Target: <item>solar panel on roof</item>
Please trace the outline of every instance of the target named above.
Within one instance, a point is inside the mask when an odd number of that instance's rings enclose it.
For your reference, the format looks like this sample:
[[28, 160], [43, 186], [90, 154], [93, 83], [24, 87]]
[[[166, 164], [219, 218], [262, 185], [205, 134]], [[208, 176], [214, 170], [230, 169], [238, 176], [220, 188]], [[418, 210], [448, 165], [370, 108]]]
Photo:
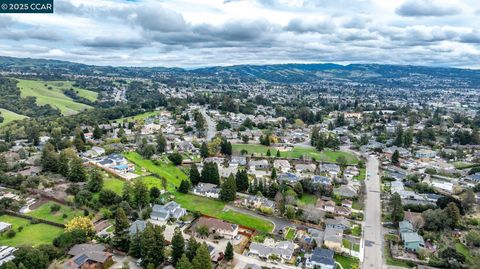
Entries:
[[75, 264], [80, 265], [84, 264], [87, 259], [88, 261], [88, 257], [85, 255], [81, 255], [81, 256], [77, 258], [74, 260]]

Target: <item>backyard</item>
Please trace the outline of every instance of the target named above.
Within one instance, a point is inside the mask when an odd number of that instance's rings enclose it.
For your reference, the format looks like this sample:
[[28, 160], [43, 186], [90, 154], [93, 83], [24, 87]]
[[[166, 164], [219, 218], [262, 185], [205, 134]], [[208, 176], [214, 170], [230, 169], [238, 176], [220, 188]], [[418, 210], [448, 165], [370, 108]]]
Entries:
[[[304, 156], [314, 158], [318, 161], [333, 162], [337, 162], [337, 157], [344, 156], [346, 159], [348, 164], [355, 164], [359, 161], [353, 154], [346, 152], [342, 151], [338, 151], [324, 150], [320, 152], [313, 148], [307, 147], [303, 147], [296, 146], [292, 150], [288, 151], [280, 151], [281, 157], [294, 158], [300, 158]], [[269, 148], [272, 156], [276, 156], [276, 150], [275, 148], [257, 144], [232, 144], [233, 152], [240, 154], [244, 150], [248, 151], [248, 155], [252, 154], [258, 155], [265, 156]]]
[[[53, 240], [61, 234], [63, 233], [63, 229], [53, 226], [45, 224], [33, 224], [28, 220], [20, 218], [7, 215], [0, 216], [0, 221], [5, 222], [12, 224], [12, 228], [16, 233], [15, 237], [9, 238], [4, 234], [0, 237], [1, 245], [17, 246], [24, 245], [31, 245], [36, 246], [36, 245], [52, 243]], [[24, 228], [20, 231], [18, 230], [21, 225]]]
[[[61, 205], [52, 201], [43, 204], [36, 209], [32, 211], [27, 213], [27, 215], [38, 218], [58, 223], [63, 224], [71, 219], [76, 216], [82, 216], [83, 212], [64, 205]], [[60, 206], [60, 209], [54, 212], [53, 213], [51, 209], [53, 205]]]

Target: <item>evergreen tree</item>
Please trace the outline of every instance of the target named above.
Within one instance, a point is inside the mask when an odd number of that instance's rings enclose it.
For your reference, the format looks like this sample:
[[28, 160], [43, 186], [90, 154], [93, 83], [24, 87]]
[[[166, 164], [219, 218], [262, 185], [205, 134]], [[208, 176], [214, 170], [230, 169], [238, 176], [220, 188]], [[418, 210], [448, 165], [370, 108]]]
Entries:
[[275, 196], [275, 199], [276, 205], [282, 216], [284, 214], [285, 210], [285, 200], [283, 195], [279, 190]]
[[266, 154], [266, 156], [270, 157], [271, 155], [270, 147], [269, 149], [268, 147]]
[[133, 201], [136, 207], [141, 208], [146, 207], [149, 203], [149, 195], [148, 188], [143, 181], [139, 180], [138, 180], [134, 182], [133, 191]]
[[210, 269], [212, 268], [211, 259], [206, 243], [204, 243], [200, 245], [200, 246], [197, 250], [195, 257], [192, 262], [193, 268], [194, 269]]
[[164, 153], [166, 150], [167, 142], [162, 132], [160, 130], [159, 133], [157, 135], [156, 142], [157, 144], [156, 149], [157, 153]]
[[11, 261], [10, 261], [5, 264], [3, 266], [4, 269], [18, 269], [16, 265]]
[[182, 180], [180, 185], [178, 189], [179, 192], [184, 193], [188, 193], [190, 189], [191, 185], [189, 180], [187, 179], [183, 179], [185, 180]]
[[192, 235], [188, 241], [186, 251], [186, 255], [189, 260], [192, 261], [196, 254], [197, 250], [200, 245], [200, 243], [196, 241], [195, 237], [193, 236]]
[[87, 189], [91, 191], [92, 192], [99, 192], [103, 187], [103, 177], [101, 173], [98, 169], [93, 169], [90, 174], [90, 179], [88, 183], [87, 184]]
[[183, 254], [181, 258], [177, 264], [175, 268], [178, 269], [191, 269], [193, 268], [192, 265], [189, 260], [185, 254]]
[[271, 173], [271, 179], [274, 180], [277, 178], [276, 168], [274, 167], [273, 166]]
[[232, 176], [234, 175], [230, 175], [221, 186], [220, 194], [220, 199], [225, 202], [234, 201], [236, 197], [236, 185], [235, 178]]
[[201, 181], [201, 176], [197, 168], [196, 164], [192, 164], [191, 167], [189, 174], [191, 184], [195, 186]]
[[140, 258], [141, 256], [141, 237], [142, 239], [141, 233], [143, 233], [137, 230], [137, 233], [133, 234], [130, 238], [129, 250], [128, 254], [136, 258]]
[[410, 128], [405, 132], [404, 137], [404, 146], [407, 148], [411, 146], [413, 142], [413, 136], [414, 138], [413, 130]]
[[242, 192], [244, 192], [248, 190], [249, 185], [249, 181], [247, 171], [244, 169], [240, 170], [238, 170], [235, 177], [236, 181], [236, 183], [237, 191]]
[[202, 172], [202, 182], [210, 183], [214, 184], [219, 185], [220, 181], [220, 178], [217, 164], [212, 162], [206, 162], [204, 166]]
[[228, 262], [229, 261], [233, 260], [234, 256], [233, 245], [229, 242], [228, 241], [225, 251], [225, 258]]
[[44, 146], [44, 147], [42, 151], [41, 162], [42, 168], [44, 171], [53, 172], [57, 172], [58, 170], [58, 158], [54, 148], [52, 144], [48, 143]]
[[122, 200], [127, 202], [128, 204], [132, 205], [134, 201], [133, 197], [134, 197], [133, 193], [133, 189], [131, 183], [127, 181], [123, 186], [122, 191]]
[[86, 177], [86, 172], [81, 159], [77, 157], [74, 157], [70, 162], [69, 170], [68, 179], [73, 182], [82, 182], [86, 181], [87, 175]]
[[153, 201], [159, 197], [160, 197], [161, 193], [159, 189], [155, 186], [150, 189], [150, 200]]
[[185, 242], [182, 233], [180, 229], [176, 229], [172, 238], [171, 249], [172, 247], [172, 252], [171, 256], [172, 264], [176, 267], [178, 263], [182, 256], [184, 256], [185, 248]]
[[65, 149], [60, 152], [58, 162], [58, 173], [66, 177], [68, 176], [69, 172], [69, 166], [70, 158], [68, 154], [66, 149]]
[[164, 246], [165, 239], [163, 233], [163, 226], [153, 226], [152, 224], [148, 223], [142, 234], [141, 243], [141, 250], [142, 266], [146, 266], [152, 263], [156, 267], [163, 263], [165, 259]]
[[400, 158], [398, 150], [395, 150], [393, 154], [392, 155], [391, 160], [392, 164], [397, 165], [400, 163], [399, 158]]
[[277, 150], [276, 155], [277, 158], [281, 157], [281, 155], [280, 150]]
[[324, 150], [325, 146], [326, 146], [326, 142], [325, 135], [324, 133], [319, 133], [317, 137], [317, 142], [316, 140], [315, 146], [318, 151], [320, 151]]
[[398, 222], [403, 220], [404, 218], [404, 212], [400, 195], [398, 193], [394, 193], [390, 198], [389, 204], [391, 213], [391, 218], [394, 223], [398, 223]]
[[123, 208], [119, 207], [116, 211], [115, 217], [114, 230], [113, 235], [114, 233], [114, 240], [113, 240], [115, 247], [119, 248], [121, 250], [125, 251], [129, 250], [129, 222], [127, 217]]
[[455, 228], [458, 224], [461, 218], [460, 210], [454, 202], [449, 202], [451, 203], [448, 203], [446, 208], [444, 210], [447, 214], [448, 215], [451, 222], [450, 226], [451, 228]]
[[86, 143], [85, 137], [83, 133], [80, 129], [77, 129], [73, 142], [73, 144], [77, 150], [81, 152], [85, 151], [86, 147], [85, 146], [85, 141]]
[[103, 135], [103, 131], [97, 124], [94, 128], [93, 134], [93, 138], [96, 140], [101, 139]]
[[204, 141], [201, 145], [200, 150], [200, 154], [202, 158], [207, 158], [209, 155], [208, 147], [206, 143]]
[[398, 125], [396, 129], [396, 137], [393, 143], [396, 146], [401, 147], [404, 143], [404, 136], [403, 129], [401, 125]]

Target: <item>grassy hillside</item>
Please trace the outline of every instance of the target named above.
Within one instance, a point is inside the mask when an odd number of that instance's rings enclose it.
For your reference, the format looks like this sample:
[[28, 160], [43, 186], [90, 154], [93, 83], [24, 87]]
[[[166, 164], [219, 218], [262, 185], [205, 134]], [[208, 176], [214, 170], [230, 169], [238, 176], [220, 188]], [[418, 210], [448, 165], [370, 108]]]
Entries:
[[78, 96], [83, 97], [94, 102], [96, 99], [98, 94], [94, 92], [82, 89], [76, 88], [71, 85], [74, 83], [67, 81], [45, 81], [23, 80], [19, 80], [18, 86], [21, 91], [21, 97], [33, 96], [37, 98], [37, 104], [42, 105], [48, 104], [59, 109], [63, 115], [69, 115], [76, 114], [86, 109], [92, 108], [91, 106], [76, 102], [72, 99], [64, 94], [63, 92], [72, 88], [78, 92]]
[[26, 116], [18, 114], [8, 110], [0, 108], [0, 114], [4, 119], [4, 120], [1, 124], [0, 122], [0, 127], [1, 127], [7, 124], [12, 121], [16, 120], [20, 120], [24, 118], [26, 118]]

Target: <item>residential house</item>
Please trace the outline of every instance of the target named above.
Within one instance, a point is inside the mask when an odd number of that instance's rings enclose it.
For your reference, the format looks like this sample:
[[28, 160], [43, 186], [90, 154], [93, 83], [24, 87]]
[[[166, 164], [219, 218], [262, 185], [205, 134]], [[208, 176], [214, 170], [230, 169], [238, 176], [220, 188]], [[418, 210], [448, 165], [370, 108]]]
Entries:
[[328, 174], [333, 177], [336, 177], [340, 171], [340, 166], [336, 164], [328, 163], [324, 163], [320, 165], [320, 172], [324, 172]]
[[134, 235], [139, 232], [142, 232], [146, 227], [147, 223], [148, 222], [143, 220], [137, 219], [139, 220], [135, 220], [130, 226], [129, 229], [129, 233], [130, 235]]
[[404, 248], [407, 250], [416, 252], [417, 251], [421, 248], [425, 247], [425, 243], [422, 236], [421, 236], [416, 232], [406, 232], [401, 234], [402, 242], [403, 240]]
[[332, 185], [332, 179], [329, 177], [317, 175], [315, 175], [311, 177], [313, 185], [314, 184], [319, 184], [324, 186], [328, 186], [328, 187]]
[[277, 159], [279, 160], [274, 160], [273, 167], [278, 171], [282, 173], [286, 173], [291, 170], [291, 166], [288, 160], [287, 160]]
[[247, 162], [245, 157], [239, 156], [232, 156], [229, 165], [232, 166], [246, 166]]
[[83, 156], [91, 158], [95, 158], [104, 155], [106, 151], [105, 150], [104, 148], [96, 146], [93, 146], [92, 148], [84, 153], [83, 152]]
[[469, 181], [476, 184], [479, 183], [480, 183], [480, 173], [474, 173], [476, 174], [469, 175], [464, 178], [464, 180]]
[[268, 170], [269, 168], [269, 162], [267, 160], [263, 159], [261, 160], [250, 160], [249, 165], [250, 170]]
[[266, 239], [264, 243], [260, 243], [254, 242], [251, 243], [249, 249], [249, 255], [255, 255], [259, 257], [267, 259], [273, 255], [277, 256], [279, 258], [284, 262], [289, 261], [292, 259], [295, 248], [295, 244], [290, 241], [286, 241], [276, 242], [272, 239]]
[[331, 228], [340, 230], [344, 231], [345, 230], [349, 230], [351, 227], [350, 221], [344, 217], [337, 217], [333, 218], [328, 218], [324, 221], [327, 228]]
[[342, 185], [334, 189], [333, 192], [335, 195], [339, 195], [341, 197], [350, 198], [354, 198], [358, 196], [357, 189], [355, 186], [351, 185]]
[[326, 212], [334, 213], [335, 211], [336, 204], [334, 201], [330, 200], [318, 199], [316, 205], [317, 208]]
[[327, 227], [325, 230], [324, 235], [324, 245], [328, 248], [335, 251], [341, 251], [342, 245], [343, 234], [343, 230], [332, 228]]
[[198, 185], [194, 187], [192, 193], [201, 196], [209, 197], [210, 198], [214, 198], [218, 199], [219, 197], [220, 189], [217, 185], [209, 183], [199, 183]]
[[0, 246], [0, 266], [6, 263], [15, 259], [14, 253], [17, 249], [13, 247], [7, 246]]
[[192, 227], [192, 230], [196, 231], [198, 228], [204, 226], [208, 228], [210, 234], [215, 234], [223, 237], [229, 239], [233, 239], [238, 233], [238, 225], [234, 224], [214, 218], [204, 217], [200, 217], [195, 223]]
[[173, 201], [171, 201], [164, 205], [160, 205], [156, 204], [152, 207], [152, 211], [150, 215], [150, 218], [154, 220], [161, 221], [166, 221], [171, 218], [178, 219], [182, 217], [186, 214], [186, 210], [185, 209], [180, 207], [180, 205]]
[[417, 158], [424, 159], [435, 158], [436, 156], [436, 152], [432, 150], [426, 149], [422, 149], [415, 152], [415, 157]]
[[275, 207], [275, 202], [268, 199], [264, 197], [253, 195], [249, 195], [238, 200], [243, 206], [245, 206], [254, 208], [258, 209], [263, 207], [264, 208], [269, 208], [274, 209]]
[[341, 201], [343, 207], [350, 209], [352, 209], [353, 202], [351, 200], [345, 199], [343, 201], [342, 199], [342, 203]]
[[336, 267], [335, 261], [333, 257], [334, 256], [334, 252], [333, 251], [329, 249], [325, 249], [317, 247], [314, 250], [311, 257], [309, 257], [306, 261], [306, 268], [330, 269], [335, 269]]
[[289, 173], [283, 173], [278, 176], [277, 180], [280, 182], [284, 182], [288, 184], [295, 184], [295, 183], [300, 181], [300, 179], [296, 174], [288, 172]]
[[316, 170], [316, 165], [312, 163], [313, 164], [296, 164], [295, 167], [296, 172], [302, 174], [314, 174]]
[[11, 229], [12, 227], [13, 226], [9, 223], [5, 222], [0, 222], [0, 233], [2, 233], [6, 231]]
[[111, 266], [114, 262], [112, 258], [113, 254], [105, 251], [105, 246], [101, 244], [79, 244], [72, 247], [68, 253], [72, 257], [65, 262], [65, 268], [73, 269], [82, 268], [94, 268], [105, 269]]

